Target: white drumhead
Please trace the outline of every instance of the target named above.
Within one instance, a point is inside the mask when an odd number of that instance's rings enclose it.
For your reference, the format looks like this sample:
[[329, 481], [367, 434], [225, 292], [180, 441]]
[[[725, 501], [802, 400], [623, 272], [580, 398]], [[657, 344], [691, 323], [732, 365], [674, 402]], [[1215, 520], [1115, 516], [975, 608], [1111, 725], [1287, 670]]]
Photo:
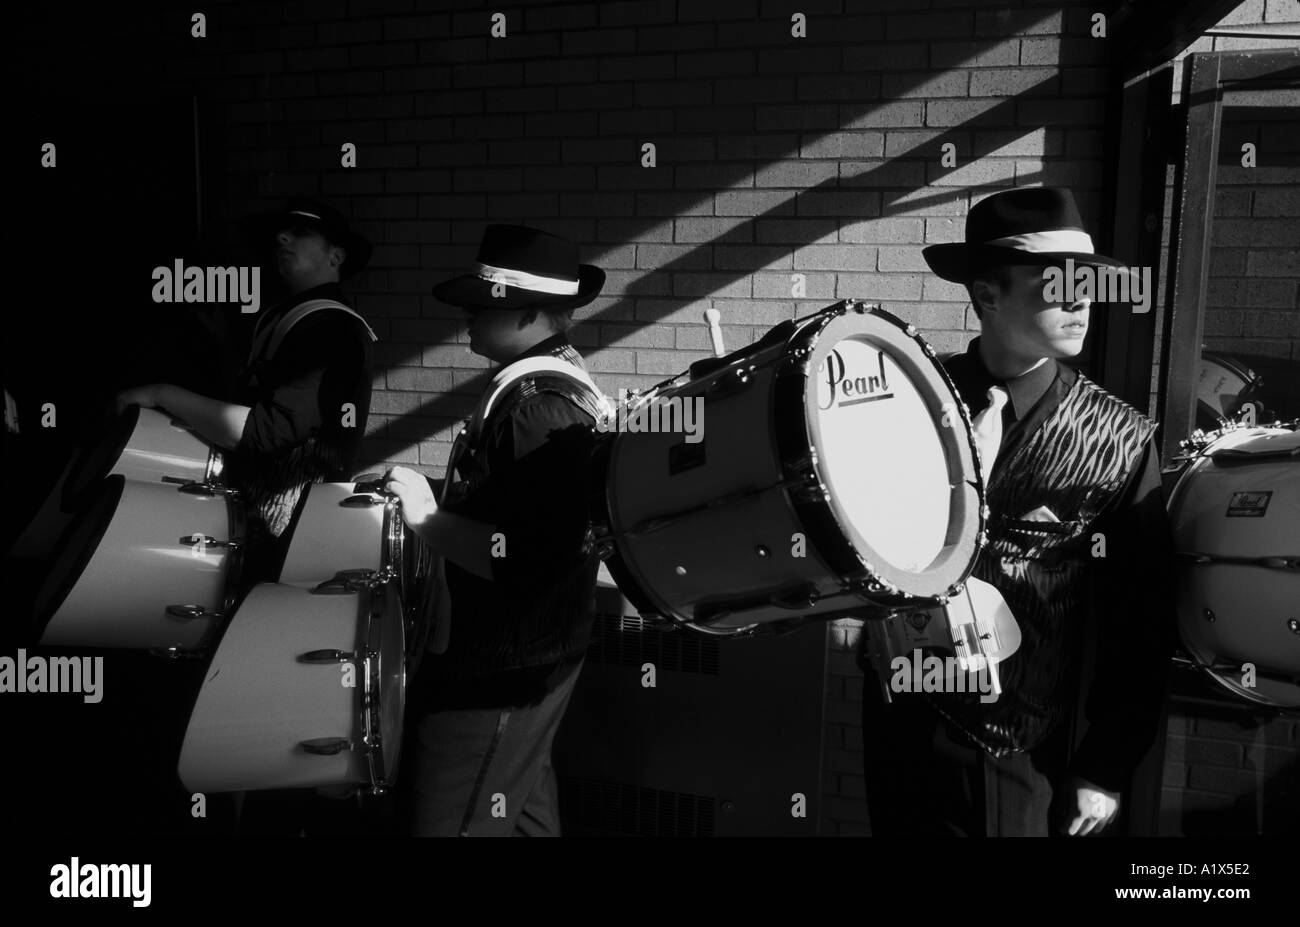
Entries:
[[922, 393], [892, 358], [865, 333], [839, 340], [816, 370], [821, 466], [830, 490], [853, 527], [880, 556], [899, 569], [918, 573], [930, 565], [945, 547], [951, 521], [951, 493], [948, 464], [937, 421]]

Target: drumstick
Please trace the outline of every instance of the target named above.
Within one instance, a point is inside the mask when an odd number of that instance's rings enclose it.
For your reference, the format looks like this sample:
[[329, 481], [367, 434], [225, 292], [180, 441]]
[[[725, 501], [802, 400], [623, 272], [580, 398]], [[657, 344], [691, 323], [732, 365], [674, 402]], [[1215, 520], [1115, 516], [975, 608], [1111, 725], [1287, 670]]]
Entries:
[[704, 316], [709, 327], [712, 341], [713, 350], [715, 357], [722, 357], [725, 353], [722, 334], [720, 327], [720, 312], [715, 308], [710, 308], [704, 311]]

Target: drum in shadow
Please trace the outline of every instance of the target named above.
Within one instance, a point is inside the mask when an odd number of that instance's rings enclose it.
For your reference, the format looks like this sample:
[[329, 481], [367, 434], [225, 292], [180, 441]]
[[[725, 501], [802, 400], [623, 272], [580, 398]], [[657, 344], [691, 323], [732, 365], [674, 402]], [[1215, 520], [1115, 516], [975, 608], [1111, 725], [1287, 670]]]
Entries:
[[35, 599], [36, 634], [41, 644], [89, 647], [196, 650], [208, 643], [232, 610], [237, 592], [243, 529], [243, 514], [233, 499], [163, 483], [142, 483], [115, 474], [102, 482], [87, 495], [83, 508], [62, 539]]
[[181, 422], [158, 410], [132, 407], [113, 420], [106, 432], [86, 444], [75, 456], [63, 489], [63, 506], [69, 511], [79, 508], [88, 493], [107, 476], [118, 474], [133, 480], [151, 483], [163, 482], [181, 485], [206, 486], [214, 491], [221, 490], [224, 459], [221, 452], [211, 447]]

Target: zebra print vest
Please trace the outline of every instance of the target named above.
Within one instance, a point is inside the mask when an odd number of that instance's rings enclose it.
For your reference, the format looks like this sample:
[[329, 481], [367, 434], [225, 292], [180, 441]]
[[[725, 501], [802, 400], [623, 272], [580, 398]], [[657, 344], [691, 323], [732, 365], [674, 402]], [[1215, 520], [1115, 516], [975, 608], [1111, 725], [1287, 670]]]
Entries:
[[[991, 704], [932, 697], [931, 703], [995, 758], [1035, 747], [1072, 713], [1077, 699], [1079, 660], [1085, 642], [1087, 577], [1093, 542], [1088, 529], [1123, 490], [1155, 428], [1155, 424], [1080, 374], [1057, 408], [1042, 425], [1009, 459], [997, 459], [987, 490], [990, 513], [989, 542], [979, 556], [973, 576], [997, 586], [1022, 629], [1020, 650], [1000, 666], [1003, 694]], [[1059, 523], [1023, 520], [1019, 517], [1045, 505], [1060, 519]]]

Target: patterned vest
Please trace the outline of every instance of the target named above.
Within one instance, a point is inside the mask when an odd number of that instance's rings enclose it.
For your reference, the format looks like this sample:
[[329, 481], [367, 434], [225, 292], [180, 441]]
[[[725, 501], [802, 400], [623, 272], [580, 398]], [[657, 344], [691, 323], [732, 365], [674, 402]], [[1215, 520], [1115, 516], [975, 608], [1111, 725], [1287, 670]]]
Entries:
[[[933, 704], [993, 756], [1028, 750], [1042, 742], [1075, 709], [1080, 656], [1085, 641], [1087, 576], [1093, 541], [1088, 528], [1122, 491], [1156, 426], [1142, 415], [1080, 374], [1061, 402], [1034, 435], [1007, 459], [997, 458], [988, 488], [989, 542], [980, 555], [973, 575], [998, 587], [1020, 626], [1023, 640], [1018, 651], [1000, 666], [1003, 694], [989, 705], [950, 697], [930, 698]], [[1020, 520], [1042, 505], [1059, 517], [1059, 523]]]

